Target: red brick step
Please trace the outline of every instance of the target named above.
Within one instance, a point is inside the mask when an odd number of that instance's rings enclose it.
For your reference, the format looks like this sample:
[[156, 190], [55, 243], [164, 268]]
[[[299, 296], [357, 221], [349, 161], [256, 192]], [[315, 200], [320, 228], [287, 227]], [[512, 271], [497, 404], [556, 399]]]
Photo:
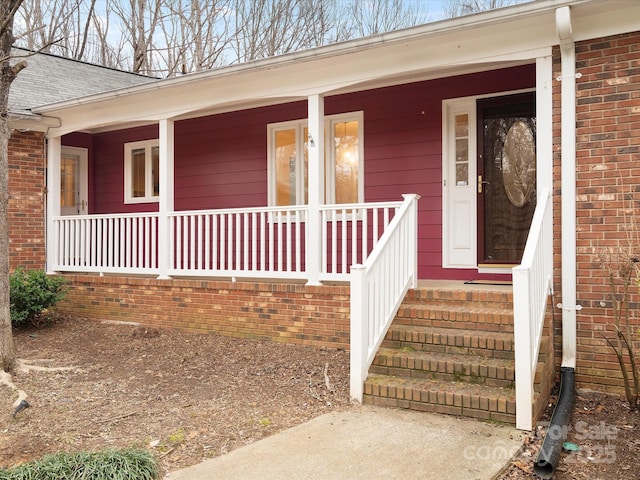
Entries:
[[515, 390], [460, 382], [451, 382], [370, 374], [364, 385], [364, 403], [383, 406], [405, 408], [423, 411], [456, 415], [515, 424]]
[[427, 352], [410, 349], [397, 349], [381, 348], [375, 357], [369, 371], [374, 373], [415, 378], [423, 378], [453, 381], [459, 381], [511, 388], [514, 386], [515, 373], [513, 360], [460, 354]]

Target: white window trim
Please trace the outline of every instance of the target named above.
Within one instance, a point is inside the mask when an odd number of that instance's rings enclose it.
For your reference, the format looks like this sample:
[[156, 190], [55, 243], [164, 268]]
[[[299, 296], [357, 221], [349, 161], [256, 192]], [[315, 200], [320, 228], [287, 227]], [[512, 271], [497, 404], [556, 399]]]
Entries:
[[[333, 146], [333, 132], [335, 123], [358, 120], [358, 203], [362, 203], [364, 199], [364, 116], [363, 111], [350, 112], [325, 116], [324, 126], [325, 136], [325, 192], [326, 204], [335, 204], [335, 150]], [[276, 202], [275, 148], [275, 132], [283, 130], [296, 129], [296, 138], [302, 139], [304, 128], [308, 126], [307, 118], [291, 121], [281, 122], [268, 124], [268, 140], [267, 144], [268, 156], [268, 206], [275, 206]], [[304, 197], [304, 161], [300, 161], [296, 171], [297, 179], [296, 183], [297, 187], [296, 196], [298, 206]], [[304, 159], [303, 142], [296, 146], [296, 159]]]
[[[124, 148], [124, 204], [152, 203], [159, 201], [159, 196], [148, 195], [153, 191], [152, 158], [152, 147], [159, 147], [159, 139], [157, 139], [125, 143]], [[145, 197], [132, 197], [132, 176], [131, 172], [132, 154], [133, 150], [145, 148]]]

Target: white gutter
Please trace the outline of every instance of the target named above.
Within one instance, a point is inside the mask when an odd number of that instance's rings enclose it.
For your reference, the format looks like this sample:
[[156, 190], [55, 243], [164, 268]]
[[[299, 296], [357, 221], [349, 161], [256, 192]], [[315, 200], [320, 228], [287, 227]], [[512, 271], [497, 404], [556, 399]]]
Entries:
[[560, 43], [561, 61], [561, 137], [561, 235], [562, 303], [558, 305], [562, 310], [562, 367], [576, 368], [576, 311], [581, 309], [576, 300], [576, 83], [575, 48], [572, 29], [570, 7], [564, 6], [556, 10], [556, 27]]

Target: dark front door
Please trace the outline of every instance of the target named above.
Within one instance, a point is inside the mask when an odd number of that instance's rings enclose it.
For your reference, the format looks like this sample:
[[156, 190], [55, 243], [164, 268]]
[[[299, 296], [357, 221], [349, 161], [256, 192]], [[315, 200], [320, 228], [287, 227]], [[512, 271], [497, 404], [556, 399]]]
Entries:
[[535, 142], [536, 134], [535, 97], [534, 93], [528, 93], [481, 100], [477, 103], [478, 147], [478, 255], [480, 265], [494, 266], [501, 265], [515, 265], [520, 263], [536, 204], [536, 157]]

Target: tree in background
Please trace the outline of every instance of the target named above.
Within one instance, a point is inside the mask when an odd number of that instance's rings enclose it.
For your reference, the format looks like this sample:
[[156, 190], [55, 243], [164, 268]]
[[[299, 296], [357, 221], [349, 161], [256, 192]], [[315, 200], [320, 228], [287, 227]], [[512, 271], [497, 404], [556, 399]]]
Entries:
[[33, 50], [41, 50], [76, 59], [149, 75], [164, 77], [205, 70], [224, 65], [240, 63], [409, 27], [446, 17], [451, 17], [506, 6], [523, 0], [451, 0], [444, 4], [444, 12], [429, 13], [432, 2], [408, 0], [100, 0], [25, 0], [16, 17], [16, 30], [20, 45]]
[[8, 186], [8, 145], [11, 133], [8, 123], [9, 118], [8, 105], [9, 92], [11, 84], [18, 74], [27, 65], [23, 60], [13, 65], [11, 63], [11, 50], [15, 39], [13, 33], [14, 16], [23, 0], [0, 0], [0, 366], [2, 371], [8, 371], [12, 369], [15, 363], [15, 351], [13, 341], [10, 311], [9, 249], [8, 206], [9, 195]]
[[517, 3], [522, 3], [522, 0], [449, 0], [445, 5], [445, 16], [451, 18], [500, 8]]

